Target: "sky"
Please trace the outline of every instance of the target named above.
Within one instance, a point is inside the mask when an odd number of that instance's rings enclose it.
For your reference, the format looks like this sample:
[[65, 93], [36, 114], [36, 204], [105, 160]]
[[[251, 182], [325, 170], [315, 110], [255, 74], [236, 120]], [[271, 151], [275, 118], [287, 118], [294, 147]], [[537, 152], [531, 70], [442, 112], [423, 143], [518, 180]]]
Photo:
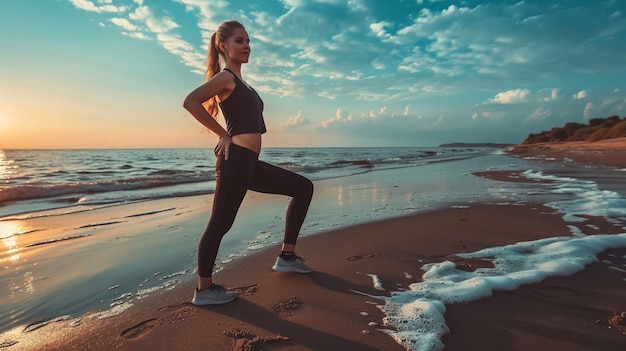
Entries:
[[224, 20], [237, 20], [245, 26], [251, 40], [251, 59], [242, 69], [243, 78], [258, 90], [265, 103], [264, 117], [269, 131], [262, 139], [265, 147], [434, 146], [451, 142], [521, 143], [527, 136], [572, 122], [586, 123], [591, 118], [626, 115], [626, 3], [622, 0], [494, 1], [454, 0], [262, 0], [1, 0], [0, 11], [0, 149], [213, 147], [217, 139], [181, 107], [186, 95], [204, 82], [208, 38]]

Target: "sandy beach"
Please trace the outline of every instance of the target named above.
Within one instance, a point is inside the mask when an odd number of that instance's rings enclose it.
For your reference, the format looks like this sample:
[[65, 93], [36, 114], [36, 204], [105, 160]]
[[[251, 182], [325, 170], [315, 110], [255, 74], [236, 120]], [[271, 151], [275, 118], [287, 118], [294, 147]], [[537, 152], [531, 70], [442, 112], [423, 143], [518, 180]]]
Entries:
[[[495, 190], [508, 185], [531, 188], [528, 197], [537, 201], [499, 201], [459, 199], [456, 204], [372, 218], [364, 223], [328, 228], [314, 235], [304, 235], [298, 241], [298, 254], [315, 268], [315, 272], [304, 275], [278, 273], [270, 270], [279, 248], [276, 240], [251, 254], [236, 258], [215, 275], [215, 280], [240, 294], [234, 302], [222, 306], [197, 307], [190, 304], [195, 283], [190, 272], [185, 280], [171, 289], [162, 289], [134, 302], [132, 307], [109, 318], [100, 318], [96, 311], [80, 316], [69, 316], [46, 322], [26, 332], [22, 329], [4, 333], [0, 339], [0, 348], [8, 350], [216, 350], [406, 350], [408, 344], [401, 345], [397, 327], [387, 323], [383, 305], [392, 303], [390, 297], [416, 288], [414, 284], [424, 280], [424, 265], [449, 262], [457, 272], [470, 274], [494, 267], [498, 260], [470, 254], [485, 249], [547, 239], [562, 240], [613, 237], [626, 239], [626, 217], [623, 202], [624, 179], [613, 175], [626, 170], [626, 138], [610, 142], [586, 144], [519, 146], [507, 152], [515, 158], [560, 165], [552, 170], [565, 175], [570, 168], [590, 179], [596, 179], [600, 187], [619, 188], [623, 197], [607, 212], [573, 213], [586, 221], [572, 221], [553, 198], [542, 193], [541, 187], [559, 181], [549, 178], [550, 166], [540, 176], [529, 176], [526, 169], [477, 170], [467, 177]], [[547, 278], [514, 288], [494, 289], [490, 296], [463, 303], [445, 303], [445, 324], [449, 330], [441, 333], [440, 340], [445, 350], [620, 350], [626, 348], [626, 246], [620, 247], [621, 241], [611, 241], [615, 247], [605, 250], [594, 242], [588, 245], [598, 250], [598, 256], [573, 274], [548, 274]], [[179, 209], [151, 221], [133, 222], [133, 231], [184, 227], [195, 230], [203, 224], [195, 215], [211, 210], [207, 198], [176, 199]], [[273, 199], [256, 194], [247, 198], [242, 211], [263, 216]], [[333, 181], [316, 183], [316, 191], [324, 194], [336, 192]], [[442, 345], [416, 342], [420, 350], [438, 350]], [[319, 196], [320, 208], [332, 206]], [[153, 207], [165, 209], [175, 205], [164, 203]], [[135, 212], [146, 211], [145, 204], [138, 204]], [[85, 215], [76, 214], [77, 222], [86, 222]], [[330, 215], [320, 211], [312, 217]], [[315, 219], [308, 228], [315, 228]]]
[[602, 165], [611, 167], [624, 168], [624, 152], [626, 152], [626, 137], [611, 139], [601, 140], [594, 142], [576, 142], [554, 143], [544, 143], [528, 145], [519, 145], [512, 150], [511, 154], [521, 157], [530, 157], [547, 160], [558, 160], [569, 159], [598, 165]]

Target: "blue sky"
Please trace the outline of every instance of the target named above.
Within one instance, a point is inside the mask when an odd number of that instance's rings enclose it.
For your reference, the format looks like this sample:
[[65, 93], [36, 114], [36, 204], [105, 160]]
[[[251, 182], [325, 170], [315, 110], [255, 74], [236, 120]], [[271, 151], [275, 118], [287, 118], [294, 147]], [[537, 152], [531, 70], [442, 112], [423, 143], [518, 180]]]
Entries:
[[202, 83], [208, 38], [222, 21], [234, 19], [244, 23], [251, 38], [252, 56], [242, 73], [264, 98], [268, 132], [264, 137], [265, 146], [434, 146], [452, 141], [520, 143], [529, 135], [574, 121], [583, 123], [590, 118], [626, 115], [626, 4], [621, 0], [598, 1], [578, 0], [549, 1], [347, 0], [267, 0], [261, 1], [225, 0], [1, 0], [0, 13], [0, 148], [212, 147], [215, 140], [181, 106], [187, 93]]

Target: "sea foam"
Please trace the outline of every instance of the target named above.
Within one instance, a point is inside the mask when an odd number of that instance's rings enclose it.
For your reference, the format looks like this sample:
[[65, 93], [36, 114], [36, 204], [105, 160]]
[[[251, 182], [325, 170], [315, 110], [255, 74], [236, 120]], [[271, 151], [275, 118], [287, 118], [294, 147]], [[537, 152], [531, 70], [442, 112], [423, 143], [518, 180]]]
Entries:
[[473, 253], [459, 254], [459, 256], [469, 258], [489, 258], [494, 262], [495, 268], [479, 268], [472, 273], [454, 268], [454, 263], [448, 261], [424, 265], [423, 281], [411, 284], [409, 290], [393, 292], [390, 297], [381, 297], [386, 303], [379, 306], [386, 316], [383, 322], [396, 330], [383, 329], [408, 350], [417, 351], [434, 351], [443, 350], [443, 344], [440, 340], [441, 336], [449, 331], [444, 318], [445, 304], [456, 304], [467, 303], [491, 296], [494, 290], [515, 290], [521, 285], [539, 282], [550, 276], [567, 276], [584, 269], [586, 265], [598, 261], [597, 254], [612, 248], [626, 247], [626, 233], [614, 235], [598, 235], [582, 237], [558, 237], [481, 250]]
[[[555, 237], [480, 250], [476, 252], [458, 254], [459, 257], [485, 259], [492, 262], [493, 267], [477, 269], [471, 272], [456, 269], [455, 263], [448, 261], [423, 265], [422, 281], [410, 285], [408, 290], [392, 292], [390, 297], [379, 297], [385, 304], [377, 306], [387, 315], [382, 322], [393, 329], [382, 329], [408, 350], [415, 351], [437, 351], [445, 349], [440, 337], [449, 332], [444, 316], [446, 304], [460, 304], [474, 301], [491, 296], [494, 290], [514, 290], [525, 284], [537, 283], [551, 276], [568, 276], [584, 269], [586, 265], [598, 261], [597, 255], [607, 249], [626, 247], [626, 234], [586, 236], [578, 227], [569, 225], [573, 237]], [[556, 180], [552, 185], [547, 185], [554, 194], [572, 194], [576, 199], [551, 202], [546, 205], [562, 213], [566, 222], [583, 222], [587, 220], [582, 215], [607, 217], [609, 221], [622, 223], [620, 219], [612, 218], [626, 215], [626, 201], [615, 192], [601, 190], [595, 182], [548, 175], [530, 170], [523, 173], [527, 178]]]

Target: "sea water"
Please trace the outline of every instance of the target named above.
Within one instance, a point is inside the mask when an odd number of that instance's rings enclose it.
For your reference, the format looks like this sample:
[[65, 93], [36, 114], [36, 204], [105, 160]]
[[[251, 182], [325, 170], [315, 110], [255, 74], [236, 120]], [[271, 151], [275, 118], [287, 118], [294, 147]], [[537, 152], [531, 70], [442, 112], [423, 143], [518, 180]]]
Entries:
[[[160, 215], [175, 215], [184, 210], [184, 197], [213, 192], [215, 158], [209, 149], [171, 149], [162, 150], [5, 150], [0, 155], [0, 235], [5, 252], [1, 252], [0, 288], [7, 287], [11, 290], [0, 294], [0, 332], [18, 325], [38, 326], [60, 318], [77, 317], [92, 309], [103, 310], [93, 318], [106, 318], [121, 313], [131, 307], [134, 301], [161, 289], [172, 289], [184, 279], [191, 279], [194, 273], [196, 240], [202, 228], [187, 228], [184, 234], [174, 228], [164, 228], [161, 233], [134, 232], [131, 223], [126, 224], [129, 234], [112, 238], [97, 229], [114, 223], [83, 223], [76, 237], [62, 236], [29, 243], [28, 247], [16, 247], [33, 233], [12, 224], [45, 215], [63, 218], [74, 211], [95, 212], [102, 208], [125, 208], [147, 202], [164, 203], [147, 212], [124, 210], [124, 217], [148, 222]], [[543, 168], [555, 167], [502, 155], [497, 148], [303, 148], [299, 149], [265, 149], [261, 159], [298, 172], [316, 181], [316, 193], [334, 194], [332, 201], [314, 199], [301, 234], [309, 235], [340, 227], [448, 206], [487, 202], [511, 204], [527, 201], [546, 203], [562, 213], [567, 222], [581, 221], [585, 214], [610, 216], [617, 225], [625, 225], [623, 195], [593, 180], [548, 176], [543, 173]], [[522, 275], [509, 268], [515, 247], [493, 248], [492, 256], [500, 255], [499, 266], [490, 271], [469, 273], [456, 271], [448, 261], [426, 266], [423, 281], [413, 284], [410, 291], [390, 291], [381, 298], [386, 323], [398, 329], [390, 334], [409, 350], [436, 350], [442, 347], [440, 338], [447, 330], [443, 314], [447, 303], [463, 303], [488, 296], [495, 289], [509, 289], [556, 274], [564, 274], [583, 267], [605, 248], [622, 245], [623, 235], [599, 236], [587, 241], [583, 233], [573, 233], [572, 237], [519, 245], [539, 246], [537, 254], [524, 249], [525, 257], [515, 257], [515, 262], [526, 261], [531, 273]], [[284, 219], [276, 215], [276, 205], [241, 209], [240, 218], [222, 244], [218, 267], [240, 256], [279, 242]], [[525, 170], [526, 178], [550, 178], [551, 184], [497, 182], [473, 176], [471, 172], [503, 169]], [[563, 248], [561, 256], [584, 260], [563, 266], [539, 248]], [[461, 282], [462, 289], [444, 289], [438, 292], [424, 288], [435, 281], [450, 286]], [[27, 253], [38, 258], [29, 263], [20, 259], [20, 253]], [[89, 257], [89, 265], [67, 267], [68, 262], [80, 262]], [[250, 216], [244, 211], [254, 211], [257, 216]], [[55, 245], [63, 245], [62, 249], [54, 250]]]
[[[215, 186], [215, 157], [211, 149], [117, 149], [113, 150], [0, 150], [0, 218], [14, 214], [81, 204], [86, 205], [109, 204], [212, 193]], [[262, 152], [259, 159], [299, 173], [313, 180], [341, 177], [378, 170], [413, 166], [479, 156], [494, 151], [489, 148], [265, 148]]]

